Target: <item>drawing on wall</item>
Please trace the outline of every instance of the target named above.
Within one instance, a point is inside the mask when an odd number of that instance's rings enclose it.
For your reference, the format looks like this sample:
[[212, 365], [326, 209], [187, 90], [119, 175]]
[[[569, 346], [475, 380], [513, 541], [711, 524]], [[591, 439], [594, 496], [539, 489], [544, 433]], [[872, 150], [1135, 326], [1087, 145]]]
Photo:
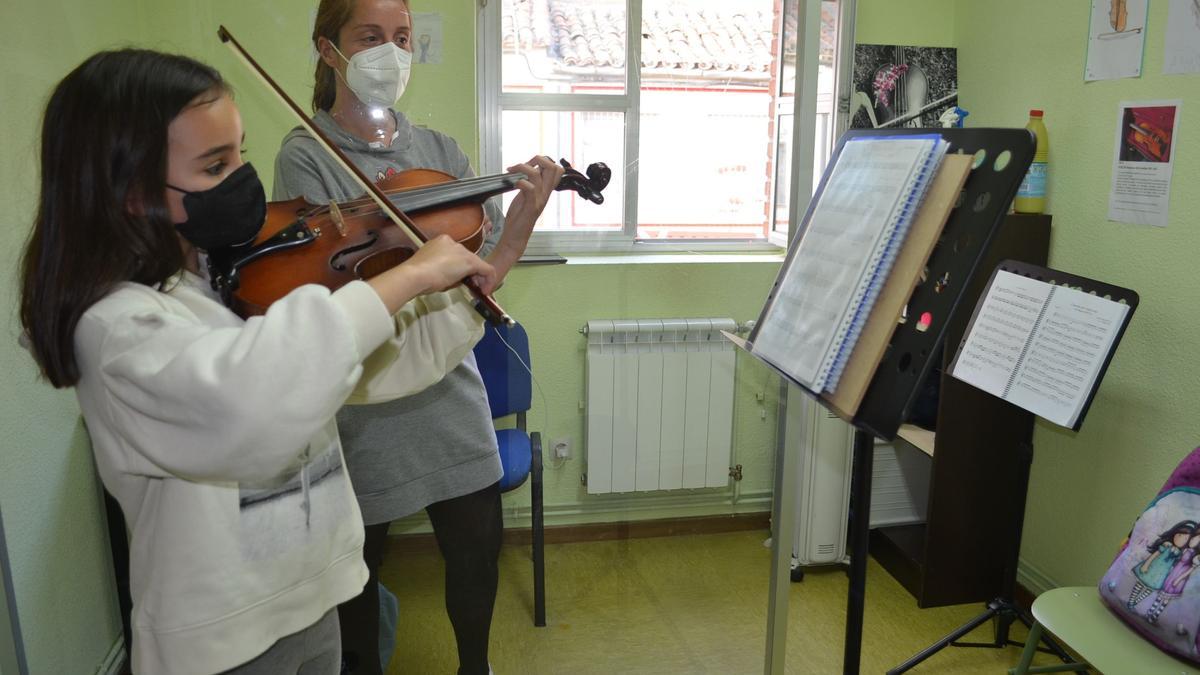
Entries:
[[1177, 74], [1200, 73], [1200, 0], [1170, 0], [1166, 29], [1163, 74]]
[[1089, 33], [1088, 51], [1085, 72], [1085, 81], [1140, 77], [1145, 40], [1148, 0], [1092, 0]]
[[413, 64], [440, 64], [442, 60], [443, 38], [441, 13], [434, 12], [430, 13], [412, 13], [413, 27], [412, 42]]
[[957, 52], [954, 48], [859, 44], [855, 48], [853, 83], [854, 91], [850, 100], [851, 128], [937, 127], [939, 115], [957, 103]]

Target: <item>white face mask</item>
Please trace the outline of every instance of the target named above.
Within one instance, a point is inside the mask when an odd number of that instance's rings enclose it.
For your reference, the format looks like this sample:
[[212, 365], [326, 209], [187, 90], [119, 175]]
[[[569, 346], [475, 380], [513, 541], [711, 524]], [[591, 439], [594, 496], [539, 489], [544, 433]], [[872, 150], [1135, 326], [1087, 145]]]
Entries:
[[347, 60], [334, 44], [334, 49], [348, 64], [344, 80], [349, 89], [367, 106], [375, 108], [390, 108], [403, 94], [410, 76], [412, 59], [411, 53], [401, 48], [393, 42], [388, 42], [357, 53]]

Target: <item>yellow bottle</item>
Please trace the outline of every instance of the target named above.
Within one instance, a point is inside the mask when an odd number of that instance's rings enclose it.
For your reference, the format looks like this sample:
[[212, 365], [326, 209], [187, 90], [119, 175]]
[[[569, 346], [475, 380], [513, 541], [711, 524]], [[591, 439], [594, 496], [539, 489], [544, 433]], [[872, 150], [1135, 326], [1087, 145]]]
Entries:
[[1033, 161], [1020, 187], [1014, 202], [1014, 210], [1020, 213], [1028, 213], [1039, 214], [1044, 212], [1046, 201], [1046, 191], [1048, 172], [1048, 157], [1049, 147], [1047, 131], [1043, 121], [1043, 110], [1030, 110], [1030, 118], [1025, 128], [1034, 133], [1036, 137], [1036, 149]]

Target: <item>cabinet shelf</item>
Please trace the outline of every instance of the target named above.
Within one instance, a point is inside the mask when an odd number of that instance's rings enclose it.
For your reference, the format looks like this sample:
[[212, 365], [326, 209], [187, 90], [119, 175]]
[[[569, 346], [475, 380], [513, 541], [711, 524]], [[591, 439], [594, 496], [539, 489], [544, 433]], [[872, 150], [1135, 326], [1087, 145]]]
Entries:
[[[1011, 214], [1001, 226], [947, 327], [942, 369], [931, 376], [940, 378], [935, 432], [908, 424], [901, 426], [896, 436], [928, 455], [929, 485], [924, 524], [883, 527], [871, 531], [871, 553], [916, 599], [920, 608], [991, 600], [1002, 593], [1005, 576], [1004, 562], [1019, 543], [1021, 522], [1016, 522], [1024, 506], [1018, 502], [1026, 492], [1017, 448], [1032, 440], [1033, 415], [950, 376], [945, 373], [964, 333], [974, 307], [985, 288], [992, 270], [1005, 258], [1045, 265], [1050, 238], [1050, 216]], [[909, 307], [909, 314], [922, 311], [920, 307]]]
[[934, 453], [935, 441], [935, 432], [910, 424], [904, 424], [899, 427], [897, 435], [904, 440], [926, 454], [932, 457]]

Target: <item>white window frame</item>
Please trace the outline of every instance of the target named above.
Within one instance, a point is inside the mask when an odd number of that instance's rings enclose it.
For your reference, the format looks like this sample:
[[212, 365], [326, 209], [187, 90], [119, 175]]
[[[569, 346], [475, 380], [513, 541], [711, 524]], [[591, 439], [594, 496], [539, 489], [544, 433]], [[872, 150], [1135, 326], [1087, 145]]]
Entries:
[[[627, 67], [624, 94], [535, 94], [502, 92], [501, 0], [478, 0], [476, 70], [479, 133], [479, 170], [482, 175], [503, 172], [501, 152], [501, 110], [619, 112], [625, 116], [625, 167], [610, 167], [626, 173], [622, 230], [580, 232], [534, 231], [527, 254], [548, 254], [564, 252], [649, 254], [680, 251], [710, 253], [776, 251], [787, 244], [782, 235], [770, 231], [765, 239], [650, 239], [637, 239], [638, 185], [637, 153], [640, 129], [640, 97], [630, 92], [641, 92], [640, 68]], [[797, 49], [796, 87], [793, 132], [793, 157], [812, 157], [815, 143], [816, 103], [821, 0], [797, 0], [805, 8], [802, 49]], [[799, 162], [792, 173], [790, 224], [799, 223], [811, 196], [812, 161]], [[851, 60], [841, 61], [848, 40], [852, 57], [853, 23], [843, 31], [841, 21], [847, 16], [853, 21], [855, 0], [841, 0], [838, 40], [839, 66], [849, 80]], [[626, 36], [636, 36], [641, 34], [642, 0], [627, 0]], [[627, 39], [627, 64], [641, 64], [641, 39]], [[838, 73], [839, 89], [843, 77]]]

